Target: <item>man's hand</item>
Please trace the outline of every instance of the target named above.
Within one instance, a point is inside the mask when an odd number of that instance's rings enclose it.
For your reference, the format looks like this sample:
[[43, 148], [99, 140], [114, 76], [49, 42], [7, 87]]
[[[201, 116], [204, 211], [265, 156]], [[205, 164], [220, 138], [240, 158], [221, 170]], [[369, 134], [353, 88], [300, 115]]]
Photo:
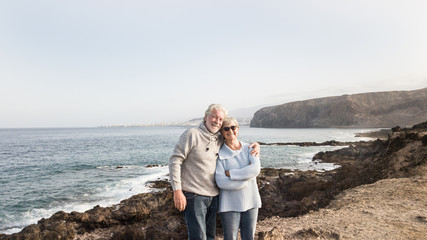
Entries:
[[182, 190], [175, 190], [174, 193], [174, 202], [175, 206], [179, 211], [183, 211], [185, 208], [187, 204], [185, 195], [183, 194]]
[[250, 144], [249, 148], [253, 148], [252, 152], [251, 150], [251, 155], [256, 156], [254, 157], [259, 157], [260, 155], [260, 144], [257, 142]]

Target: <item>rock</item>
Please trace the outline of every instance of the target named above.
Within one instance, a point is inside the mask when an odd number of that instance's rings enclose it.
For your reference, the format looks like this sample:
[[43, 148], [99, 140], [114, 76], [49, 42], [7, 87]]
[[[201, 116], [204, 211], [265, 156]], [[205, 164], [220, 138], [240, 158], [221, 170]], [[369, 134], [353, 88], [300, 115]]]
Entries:
[[404, 126], [411, 126], [427, 119], [427, 88], [411, 91], [397, 91], [365, 93], [321, 98], [287, 103], [280, 105], [262, 108], [256, 112], [250, 123], [250, 127], [279, 128], [319, 128], [342, 127], [359, 127], [363, 128], [374, 127], [393, 127], [397, 125]]
[[151, 188], [156, 189], [164, 189], [170, 186], [170, 184], [168, 180], [164, 179], [163, 180], [159, 179], [155, 181], [150, 181], [146, 184]]
[[267, 232], [259, 232], [258, 235], [258, 240], [280, 240], [284, 239], [283, 236], [283, 234], [277, 229], [279, 228], [274, 227], [273, 229]]
[[340, 235], [338, 233], [332, 232], [321, 231], [314, 229], [310, 228], [308, 229], [304, 229], [299, 231], [293, 235], [293, 239], [325, 239], [338, 240], [340, 239]]
[[330, 141], [327, 141], [319, 143], [315, 142], [289, 142], [281, 143], [283, 142], [269, 143], [259, 142], [260, 145], [272, 145], [277, 146], [292, 145], [305, 147], [310, 146], [339, 146], [358, 145], [366, 142], [362, 141], [358, 142], [341, 142], [333, 140]]
[[152, 168], [157, 167], [167, 166], [166, 165], [154, 164], [150, 164], [145, 166], [148, 168]]

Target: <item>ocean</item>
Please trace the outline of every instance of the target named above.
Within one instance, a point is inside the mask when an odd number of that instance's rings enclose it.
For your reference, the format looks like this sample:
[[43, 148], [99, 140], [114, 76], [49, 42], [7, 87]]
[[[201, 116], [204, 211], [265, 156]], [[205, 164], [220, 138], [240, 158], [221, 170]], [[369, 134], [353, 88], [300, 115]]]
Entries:
[[[165, 178], [168, 172], [167, 164], [173, 149], [181, 134], [185, 131], [187, 127], [116, 127], [106, 128], [25, 129], [0, 129], [0, 233], [10, 234], [21, 231], [24, 226], [36, 223], [42, 218], [47, 218], [58, 211], [86, 211], [97, 205], [104, 207], [115, 204], [133, 195], [151, 191], [144, 184], [148, 181]], [[285, 142], [322, 142], [330, 140], [345, 141], [358, 141], [370, 139], [355, 137], [355, 133], [377, 130], [378, 129], [278, 129], [252, 128], [241, 126], [239, 140], [250, 143], [257, 141], [266, 143]], [[261, 146], [261, 163], [263, 167], [326, 171], [336, 168], [335, 164], [325, 163], [313, 164], [312, 158], [316, 152], [339, 149], [340, 147], [323, 146], [311, 147], [285, 146]], [[161, 165], [158, 167], [146, 167], [151, 164]]]

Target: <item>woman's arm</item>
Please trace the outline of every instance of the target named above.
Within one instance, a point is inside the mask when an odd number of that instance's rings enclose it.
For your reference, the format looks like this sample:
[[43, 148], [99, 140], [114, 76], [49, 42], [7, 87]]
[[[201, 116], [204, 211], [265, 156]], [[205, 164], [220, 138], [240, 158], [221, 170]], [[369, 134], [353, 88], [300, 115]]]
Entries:
[[221, 161], [222, 160], [217, 160], [216, 170], [215, 175], [215, 179], [217, 184], [220, 189], [231, 190], [237, 190], [246, 187], [248, 183], [247, 181], [237, 181], [231, 180], [231, 178], [226, 176], [225, 171], [225, 170]]
[[251, 179], [255, 177], [260, 173], [261, 167], [259, 158], [254, 156], [248, 153], [247, 157], [249, 162], [249, 165], [239, 169], [232, 169], [229, 171], [230, 179], [234, 181], [245, 181]]

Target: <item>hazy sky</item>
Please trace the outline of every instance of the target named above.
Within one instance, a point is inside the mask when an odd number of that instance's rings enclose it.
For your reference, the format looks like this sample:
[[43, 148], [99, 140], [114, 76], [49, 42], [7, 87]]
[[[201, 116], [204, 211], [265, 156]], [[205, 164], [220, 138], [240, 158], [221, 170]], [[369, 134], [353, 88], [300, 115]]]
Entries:
[[268, 104], [276, 104], [319, 97], [366, 92], [397, 90], [412, 90], [427, 87], [427, 1], [358, 0], [266, 1], [213, 1], [77, 0], [69, 1], [47, 0], [1, 0], [0, 5], [0, 128], [19, 127], [88, 127], [109, 124], [130, 124], [164, 122], [178, 122], [201, 116], [210, 103], [221, 103], [231, 110]]

